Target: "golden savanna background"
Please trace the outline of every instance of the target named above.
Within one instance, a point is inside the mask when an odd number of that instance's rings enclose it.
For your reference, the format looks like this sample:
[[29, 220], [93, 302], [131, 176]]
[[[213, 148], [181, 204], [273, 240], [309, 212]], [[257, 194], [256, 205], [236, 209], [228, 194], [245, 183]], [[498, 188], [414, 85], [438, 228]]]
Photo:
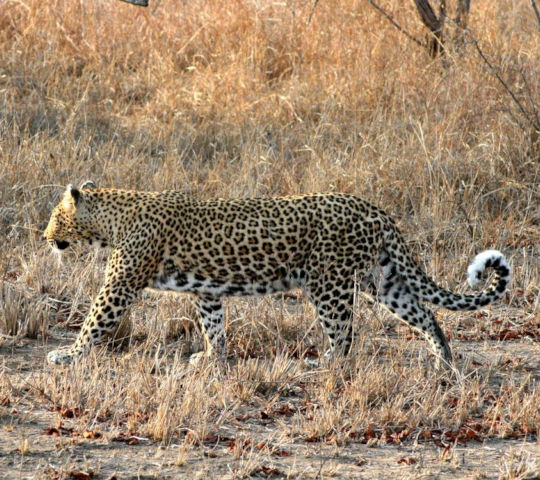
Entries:
[[[454, 22], [457, 0], [446, 2], [445, 53], [435, 56], [402, 33], [369, 0], [314, 0], [150, 1], [147, 9], [112, 0], [0, 0], [0, 477], [57, 479], [196, 478], [539, 478], [540, 430], [540, 289], [540, 22], [532, 1], [472, 0], [465, 33]], [[106, 255], [82, 247], [66, 252], [59, 263], [40, 236], [66, 184], [91, 180], [101, 186], [148, 190], [181, 189], [198, 198], [263, 196], [335, 191], [357, 194], [381, 206], [397, 220], [420, 264], [443, 286], [466, 292], [465, 269], [475, 253], [490, 247], [502, 250], [514, 267], [509, 293], [495, 305], [473, 313], [437, 311], [436, 316], [453, 346], [457, 370], [453, 378], [435, 373], [428, 343], [378, 308], [359, 300], [355, 315], [355, 346], [352, 358], [310, 369], [302, 359], [325, 351], [324, 339], [313, 310], [301, 293], [225, 301], [230, 361], [194, 368], [187, 363], [188, 354], [202, 347], [188, 296], [145, 292], [119, 334], [124, 343], [98, 349], [73, 367], [47, 367], [45, 352], [72, 341], [101, 283]], [[432, 41], [412, 1], [383, 0], [375, 3], [420, 43]]]

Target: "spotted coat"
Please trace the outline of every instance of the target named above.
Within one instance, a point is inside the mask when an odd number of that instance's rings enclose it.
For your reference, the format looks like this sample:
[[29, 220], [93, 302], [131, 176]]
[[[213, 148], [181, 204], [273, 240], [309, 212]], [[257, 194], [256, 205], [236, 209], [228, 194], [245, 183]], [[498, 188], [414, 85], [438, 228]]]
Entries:
[[[469, 269], [470, 280], [475, 283], [487, 267], [494, 269], [493, 281], [477, 295], [460, 295], [441, 288], [428, 277], [413, 259], [396, 225], [383, 210], [355, 196], [343, 194], [319, 194], [274, 198], [198, 201], [179, 191], [146, 192], [99, 188], [88, 182], [78, 189], [69, 186], [60, 202], [53, 211], [44, 236], [52, 247], [63, 250], [73, 241], [84, 241], [111, 249], [103, 285], [92, 306], [78, 337], [72, 346], [48, 353], [50, 363], [69, 363], [117, 327], [123, 313], [144, 288], [194, 293], [197, 297], [201, 328], [205, 337], [205, 351], [198, 355], [210, 355], [216, 350], [225, 358], [225, 334], [221, 299], [226, 296], [261, 295], [297, 288], [302, 288], [316, 308], [321, 325], [329, 338], [330, 352], [348, 353], [351, 345], [351, 322], [354, 296], [358, 291], [380, 302], [396, 316], [424, 334], [432, 346], [439, 361], [450, 364], [452, 358], [448, 343], [433, 315], [423, 301], [454, 310], [475, 310], [499, 298], [505, 291], [511, 275], [504, 255], [497, 251], [489, 251], [479, 255]], [[378, 278], [372, 274], [376, 267], [383, 273]]]

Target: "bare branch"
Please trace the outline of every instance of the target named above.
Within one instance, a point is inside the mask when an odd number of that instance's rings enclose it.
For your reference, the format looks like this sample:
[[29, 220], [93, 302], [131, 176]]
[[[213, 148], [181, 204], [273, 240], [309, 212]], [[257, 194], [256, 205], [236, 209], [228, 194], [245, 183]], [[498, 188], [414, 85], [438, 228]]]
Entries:
[[147, 7], [148, 5], [148, 0], [122, 0], [122, 1], [138, 6]]
[[531, 0], [531, 3], [533, 8], [535, 12], [536, 18], [537, 19], [539, 28], [540, 28], [540, 13], [535, 0]]
[[314, 0], [310, 13], [308, 19], [307, 24], [308, 26], [311, 24], [312, 18], [314, 14], [316, 8], [318, 4], [319, 0]]
[[418, 45], [424, 48], [427, 48], [427, 44], [426, 44], [412, 35], [396, 22], [392, 16], [381, 7], [372, 0], [368, 0], [370, 4], [384, 16], [402, 33], [407, 36], [407, 37]]
[[481, 58], [488, 67], [490, 71], [501, 84], [507, 92], [511, 97], [527, 121], [532, 125], [535, 130], [540, 131], [540, 124], [536, 118], [527, 111], [523, 105], [505, 81], [498, 72], [493, 66], [484, 53], [480, 47], [477, 40], [469, 33], [469, 37], [477, 52]]

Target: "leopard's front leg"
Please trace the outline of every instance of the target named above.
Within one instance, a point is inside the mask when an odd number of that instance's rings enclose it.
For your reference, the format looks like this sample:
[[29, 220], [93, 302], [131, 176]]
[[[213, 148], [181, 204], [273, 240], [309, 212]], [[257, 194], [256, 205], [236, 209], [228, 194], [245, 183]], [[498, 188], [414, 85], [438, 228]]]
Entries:
[[110, 333], [116, 329], [128, 305], [131, 304], [136, 297], [136, 292], [126, 287], [117, 287], [112, 283], [106, 283], [102, 288], [94, 302], [89, 313], [84, 322], [80, 332], [74, 344], [69, 347], [63, 348], [49, 352], [47, 356], [48, 363], [55, 364], [67, 364], [72, 362], [76, 358], [87, 353], [93, 343], [97, 343]]
[[107, 268], [106, 279], [85, 320], [76, 341], [71, 346], [52, 351], [46, 356], [49, 364], [67, 364], [72, 363], [74, 359], [87, 353], [91, 346], [101, 340], [107, 335], [115, 330], [128, 306], [136, 299], [138, 293], [144, 286], [144, 279], [134, 271], [135, 265], [126, 265], [125, 256], [119, 251], [114, 251], [109, 260]]
[[205, 339], [205, 350], [191, 355], [190, 362], [193, 366], [197, 364], [204, 358], [209, 358], [217, 351], [220, 357], [221, 361], [225, 361], [226, 357], [226, 342], [224, 322], [223, 309], [222, 303], [220, 298], [209, 295], [199, 295], [197, 302], [199, 313], [200, 326]]

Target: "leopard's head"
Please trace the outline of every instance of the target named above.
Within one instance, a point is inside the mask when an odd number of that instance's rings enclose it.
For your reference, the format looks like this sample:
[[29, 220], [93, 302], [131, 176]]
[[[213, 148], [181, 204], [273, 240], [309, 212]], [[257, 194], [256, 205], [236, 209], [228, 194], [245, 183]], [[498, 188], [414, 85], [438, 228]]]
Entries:
[[91, 182], [87, 182], [78, 189], [69, 184], [66, 189], [61, 200], [53, 210], [47, 227], [44, 232], [43, 236], [52, 248], [58, 250], [64, 250], [73, 242], [83, 239], [91, 240], [92, 234], [89, 228], [90, 224], [90, 218], [88, 206], [85, 197], [85, 190], [91, 188], [96, 188]]

